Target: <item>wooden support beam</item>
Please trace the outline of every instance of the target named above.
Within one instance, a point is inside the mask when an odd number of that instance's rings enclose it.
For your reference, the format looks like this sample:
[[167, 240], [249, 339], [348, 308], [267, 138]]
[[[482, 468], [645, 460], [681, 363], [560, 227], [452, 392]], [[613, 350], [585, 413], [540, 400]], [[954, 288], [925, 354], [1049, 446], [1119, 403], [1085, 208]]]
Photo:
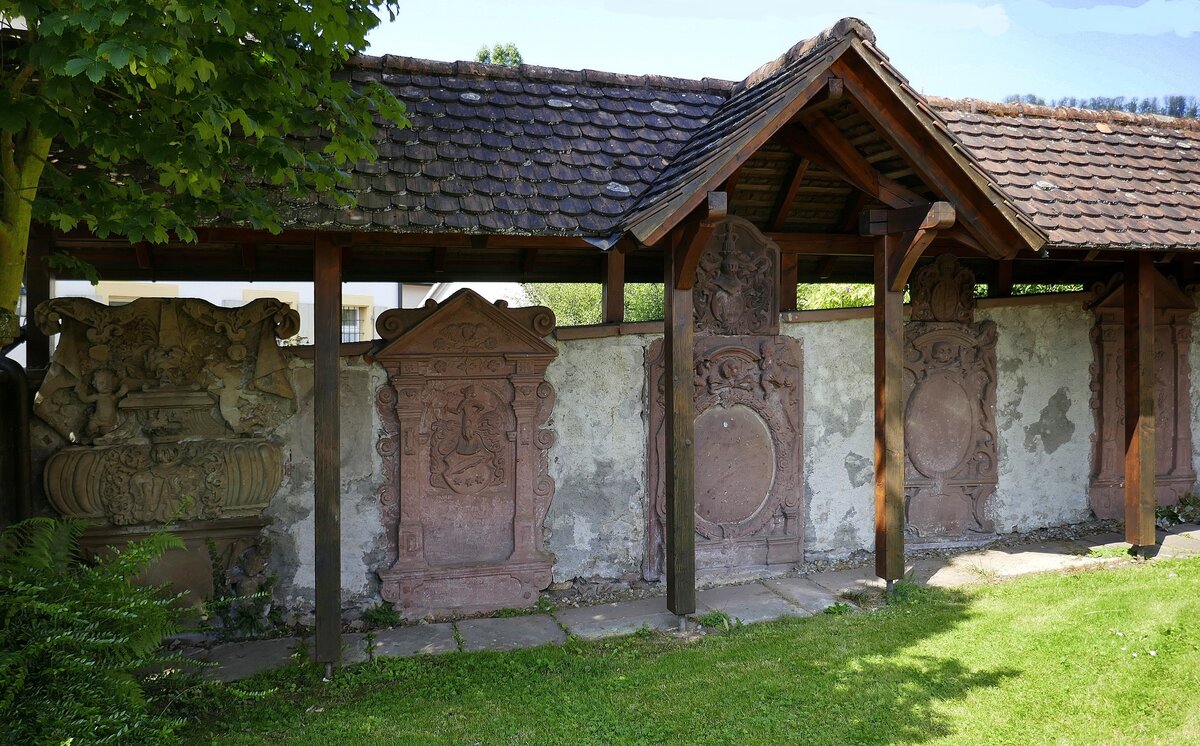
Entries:
[[838, 258], [837, 256], [826, 256], [821, 259], [816, 268], [815, 274], [818, 279], [824, 280], [829, 278], [832, 274]]
[[854, 234], [781, 233], [773, 232], [765, 234], [778, 245], [782, 254], [863, 256], [873, 256], [876, 243], [875, 239]]
[[537, 263], [539, 250], [536, 248], [529, 248], [524, 251], [522, 262], [522, 272], [527, 275], [532, 272]]
[[798, 264], [798, 255], [780, 255], [780, 311], [792, 311], [797, 310]]
[[314, 507], [316, 625], [314, 659], [328, 667], [338, 663], [341, 656], [340, 483], [339, 353], [341, 338], [341, 248], [328, 237], [317, 237], [314, 247]]
[[605, 277], [602, 289], [602, 297], [603, 319], [604, 323], [619, 323], [624, 321], [625, 289], [625, 256], [623, 252], [614, 247], [606, 252], [604, 256], [605, 266]]
[[679, 261], [674, 264], [673, 268], [677, 275], [667, 277], [677, 288], [690, 290], [695, 283], [695, 273], [702, 253], [713, 233], [717, 222], [727, 214], [727, 195], [723, 192], [709, 192], [705, 204], [698, 208], [698, 219], [691, 220], [678, 235], [678, 240], [674, 246], [669, 246], [664, 253], [680, 252]]
[[863, 211], [860, 221], [860, 234], [867, 236], [877, 236], [923, 230], [941, 230], [951, 227], [955, 220], [955, 210], [948, 202], [935, 202], [909, 208], [874, 210]]
[[923, 206], [879, 211], [873, 210], [863, 213], [862, 230], [866, 235], [901, 235], [901, 240], [887, 243], [883, 251], [900, 253], [889, 257], [886, 265], [890, 274], [888, 280], [891, 291], [902, 292], [909, 276], [919, 259], [941, 230], [953, 226], [956, 218], [955, 210], [948, 202], [934, 202]]
[[257, 244], [253, 243], [242, 243], [240, 246], [242, 266], [251, 277], [257, 268]]
[[797, 191], [804, 179], [811, 162], [807, 159], [797, 156], [797, 160], [792, 164], [785, 182], [786, 186], [780, 193], [779, 198], [776, 202], [771, 221], [771, 230], [777, 231], [781, 229], [786, 222], [787, 214], [795, 200]]
[[666, 571], [668, 609], [679, 616], [695, 612], [695, 553], [694, 480], [695, 462], [693, 397], [694, 361], [693, 294], [691, 283], [682, 288], [672, 279], [680, 276], [680, 267], [689, 246], [681, 241], [678, 245], [664, 249], [665, 355], [665, 423]]
[[739, 166], [726, 180], [722, 186], [720, 191], [724, 192], [731, 197], [736, 189], [743, 172], [743, 168]]
[[38, 305], [50, 299], [52, 280], [51, 270], [47, 262], [50, 246], [50, 236], [46, 230], [34, 228], [31, 232], [27, 255], [25, 284], [26, 292], [26, 325], [24, 330], [27, 370], [48, 369], [50, 362], [50, 339], [33, 323], [34, 311]]
[[1126, 433], [1124, 503], [1126, 542], [1138, 547], [1151, 546], [1156, 543], [1155, 444], [1155, 291], [1155, 273], [1152, 257], [1146, 252], [1126, 259], [1124, 290], [1124, 398]]
[[875, 256], [874, 348], [875, 352], [875, 531], [876, 574], [889, 582], [904, 577], [904, 491], [903, 366], [903, 290], [895, 290], [893, 280], [898, 274], [897, 259], [904, 254], [903, 237], [891, 235], [885, 237]]
[[150, 244], [143, 242], [138, 242], [134, 247], [137, 265], [140, 270], [153, 270], [154, 267]]
[[988, 297], [1010, 297], [1012, 294], [1014, 282], [1013, 278], [1014, 262], [1010, 259], [997, 260], [995, 281], [988, 285]]
[[447, 247], [443, 246], [439, 246], [433, 250], [433, 269], [434, 273], [444, 273], [446, 265]]

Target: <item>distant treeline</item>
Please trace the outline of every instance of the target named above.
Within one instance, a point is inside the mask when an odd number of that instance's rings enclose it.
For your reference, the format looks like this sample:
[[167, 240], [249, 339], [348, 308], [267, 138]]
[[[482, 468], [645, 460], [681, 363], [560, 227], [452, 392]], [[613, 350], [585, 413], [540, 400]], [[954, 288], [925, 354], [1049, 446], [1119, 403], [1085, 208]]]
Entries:
[[1020, 103], [1056, 107], [1063, 106], [1094, 110], [1122, 111], [1137, 114], [1156, 114], [1177, 117], [1200, 118], [1200, 101], [1194, 96], [1173, 95], [1162, 98], [1154, 97], [1141, 98], [1137, 97], [1102, 97], [1082, 98], [1070, 97], [1048, 100], [1032, 94], [1010, 95], [1004, 99], [1004, 103]]

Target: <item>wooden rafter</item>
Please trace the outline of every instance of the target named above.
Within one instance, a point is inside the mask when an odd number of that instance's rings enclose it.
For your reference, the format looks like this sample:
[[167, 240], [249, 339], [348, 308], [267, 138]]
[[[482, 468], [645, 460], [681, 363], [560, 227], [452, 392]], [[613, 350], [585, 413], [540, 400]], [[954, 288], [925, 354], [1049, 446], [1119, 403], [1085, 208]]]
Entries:
[[886, 96], [880, 89], [888, 87], [881, 72], [863, 69], [875, 65], [863, 54], [856, 62], [843, 58], [834, 62], [831, 68], [844, 82], [848, 99], [906, 161], [926, 184], [935, 185], [939, 192], [954, 203], [964, 227], [996, 258], [1010, 257], [1023, 247], [1040, 248], [1046, 239], [1035, 227], [1021, 223], [1014, 213], [1011, 219], [996, 209], [1006, 209], [989, 185], [987, 177], [981, 172], [955, 160], [952, 152], [929, 146], [939, 138], [917, 120], [917, 115], [894, 105], [892, 97], [907, 95], [893, 90]]
[[929, 202], [925, 198], [878, 171], [846, 138], [828, 118], [819, 113], [813, 113], [801, 119], [805, 128], [787, 127], [776, 136], [779, 141], [798, 155], [804, 157], [865, 193], [893, 208], [909, 207]]
[[807, 173], [811, 161], [802, 157], [797, 157], [797, 160], [793, 163], [785, 180], [785, 186], [775, 204], [771, 221], [771, 230], [776, 231], [780, 230], [786, 222], [787, 215], [796, 198], [797, 192]]

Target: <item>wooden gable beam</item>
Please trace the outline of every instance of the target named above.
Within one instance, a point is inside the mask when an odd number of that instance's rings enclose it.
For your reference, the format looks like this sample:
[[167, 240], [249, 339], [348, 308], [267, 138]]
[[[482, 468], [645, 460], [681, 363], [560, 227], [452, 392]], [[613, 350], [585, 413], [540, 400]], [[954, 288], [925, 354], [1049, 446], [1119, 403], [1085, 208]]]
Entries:
[[696, 211], [696, 217], [680, 231], [675, 234], [675, 240], [668, 250], [677, 256], [677, 260], [671, 266], [674, 275], [668, 275], [668, 279], [677, 289], [690, 291], [694, 284], [696, 270], [702, 252], [712, 235], [719, 220], [727, 215], [727, 192], [709, 192], [705, 204]]
[[860, 73], [857, 66], [843, 58], [834, 62], [831, 69], [843, 80], [848, 97], [858, 110], [903, 157], [923, 181], [937, 186], [938, 191], [953, 202], [964, 226], [988, 252], [992, 258], [1007, 258], [1013, 256], [1021, 247], [1040, 248], [1044, 240], [1036, 235], [1037, 229], [1031, 227], [1023, 231], [996, 213], [994, 208], [986, 213], [979, 199], [987, 200], [989, 206], [1004, 199], [998, 194], [980, 194], [976, 191], [989, 192], [984, 174], [961, 174], [961, 168], [957, 163], [946, 164], [932, 135], [906, 121], [880, 94], [871, 80], [875, 76], [870, 73]]

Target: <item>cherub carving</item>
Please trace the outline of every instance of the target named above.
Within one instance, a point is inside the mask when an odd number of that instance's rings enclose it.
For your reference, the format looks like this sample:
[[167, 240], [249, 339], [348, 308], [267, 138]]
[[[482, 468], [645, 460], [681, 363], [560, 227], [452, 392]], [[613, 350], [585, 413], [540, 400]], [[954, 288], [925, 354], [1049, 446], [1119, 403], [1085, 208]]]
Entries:
[[89, 393], [83, 381], [79, 382], [74, 390], [82, 402], [95, 405], [85, 428], [85, 436], [96, 437], [105, 435], [116, 429], [121, 423], [121, 414], [118, 408], [118, 403], [129, 391], [128, 386], [122, 384], [118, 387], [120, 380], [113, 370], [106, 368], [99, 368], [92, 374], [92, 387], [95, 393]]

